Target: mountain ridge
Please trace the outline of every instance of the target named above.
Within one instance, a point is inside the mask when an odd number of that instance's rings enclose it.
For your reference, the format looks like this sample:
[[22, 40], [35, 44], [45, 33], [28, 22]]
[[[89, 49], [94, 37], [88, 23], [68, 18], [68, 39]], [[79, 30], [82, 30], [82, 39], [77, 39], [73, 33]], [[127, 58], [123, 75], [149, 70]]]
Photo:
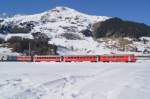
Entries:
[[135, 38], [139, 38], [143, 36], [147, 36], [150, 37], [150, 26], [147, 25], [143, 23], [133, 22], [134, 21], [123, 20], [119, 18], [115, 17], [116, 18], [111, 18], [103, 22], [99, 22], [94, 24], [93, 27], [93, 33], [95, 37], [95, 38], [108, 37], [126, 37]]

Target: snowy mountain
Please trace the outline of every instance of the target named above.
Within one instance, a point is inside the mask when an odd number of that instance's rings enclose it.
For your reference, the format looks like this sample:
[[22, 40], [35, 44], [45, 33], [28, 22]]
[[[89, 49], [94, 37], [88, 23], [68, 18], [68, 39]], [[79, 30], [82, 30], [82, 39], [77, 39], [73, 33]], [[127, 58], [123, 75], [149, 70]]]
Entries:
[[[0, 30], [0, 38], [5, 38], [3, 39], [7, 40], [13, 36], [19, 36], [27, 38], [32, 38], [31, 34], [36, 32], [45, 33], [50, 39], [49, 44], [54, 44], [58, 46], [58, 53], [62, 55], [63, 54], [104, 54], [112, 52], [116, 52], [116, 48], [110, 48], [111, 45], [116, 44], [116, 41], [110, 40], [102, 42], [101, 43], [94, 40], [90, 31], [93, 24], [98, 22], [102, 22], [110, 19], [112, 17], [100, 16], [96, 16], [88, 15], [67, 7], [57, 7], [55, 8], [50, 10], [42, 13], [31, 15], [16, 15], [10, 18], [5, 18], [1, 23], [0, 21], [0, 26], [2, 26], [2, 30]], [[18, 29], [17, 31], [14, 29]]]
[[109, 19], [109, 17], [101, 16], [92, 16], [84, 14], [69, 8], [65, 7], [57, 7], [53, 9], [39, 14], [31, 15], [17, 15], [11, 18], [6, 18], [2, 24], [3, 25], [17, 25], [21, 27], [22, 26], [27, 25], [27, 23], [32, 23], [34, 26], [31, 32], [39, 32], [46, 33], [50, 35], [50, 37], [55, 35], [58, 34], [67, 33], [65, 32], [72, 33], [78, 33], [82, 30], [89, 28], [90, 24], [100, 21], [106, 21], [104, 20]]
[[[14, 26], [21, 27], [25, 27], [30, 26], [31, 30], [30, 33], [27, 34], [26, 35], [26, 37], [32, 33], [39, 32], [47, 34], [50, 39], [51, 39], [50, 43], [55, 44], [62, 47], [58, 48], [60, 49], [64, 48], [67, 49], [67, 54], [68, 52], [68, 50], [73, 50], [71, 49], [78, 51], [82, 51], [86, 53], [88, 52], [86, 51], [90, 51], [95, 49], [98, 43], [96, 42], [90, 37], [87, 38], [81, 31], [83, 31], [90, 28], [93, 23], [101, 21], [105, 21], [105, 20], [109, 19], [109, 17], [103, 16], [93, 16], [84, 14], [70, 8], [66, 7], [57, 7], [53, 9], [39, 14], [29, 15], [17, 15], [11, 18], [7, 18], [0, 24], [3, 26], [7, 26], [16, 27]], [[0, 37], [5, 37], [5, 41], [6, 40], [12, 36], [16, 36], [16, 34], [9, 34], [6, 36], [1, 35]], [[25, 34], [23, 34], [19, 33], [21, 37]], [[82, 43], [82, 45], [78, 44], [81, 43]], [[90, 47], [88, 46], [91, 45]]]

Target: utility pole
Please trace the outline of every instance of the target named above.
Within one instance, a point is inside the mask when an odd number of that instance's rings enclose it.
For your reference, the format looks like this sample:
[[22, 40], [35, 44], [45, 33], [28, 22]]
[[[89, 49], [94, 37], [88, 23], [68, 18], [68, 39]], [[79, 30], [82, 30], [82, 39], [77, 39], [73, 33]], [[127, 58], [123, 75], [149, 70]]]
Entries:
[[29, 56], [31, 56], [31, 45], [29, 40]]
[[35, 61], [34, 60], [33, 57], [34, 57], [32, 52], [31, 51], [31, 44], [29, 40], [29, 56], [31, 56], [31, 62]]

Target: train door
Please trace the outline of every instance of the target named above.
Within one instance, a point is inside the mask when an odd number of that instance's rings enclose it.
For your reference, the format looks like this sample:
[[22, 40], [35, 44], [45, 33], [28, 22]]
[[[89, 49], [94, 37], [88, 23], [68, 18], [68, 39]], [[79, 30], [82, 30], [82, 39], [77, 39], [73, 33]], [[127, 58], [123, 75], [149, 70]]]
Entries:
[[129, 54], [128, 58], [128, 62], [131, 62], [131, 56]]

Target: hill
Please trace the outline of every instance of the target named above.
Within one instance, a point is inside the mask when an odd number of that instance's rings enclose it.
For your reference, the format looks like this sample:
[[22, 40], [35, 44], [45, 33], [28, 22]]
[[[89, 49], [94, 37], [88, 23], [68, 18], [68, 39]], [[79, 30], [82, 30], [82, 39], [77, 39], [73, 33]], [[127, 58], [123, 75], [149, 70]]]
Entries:
[[109, 19], [103, 22], [99, 22], [94, 24], [93, 27], [93, 34], [95, 38], [110, 37], [124, 37], [135, 38], [139, 38], [143, 36], [150, 37], [150, 26], [146, 25], [143, 23], [139, 23], [130, 21], [126, 21], [119, 18], [112, 18], [110, 19]]

